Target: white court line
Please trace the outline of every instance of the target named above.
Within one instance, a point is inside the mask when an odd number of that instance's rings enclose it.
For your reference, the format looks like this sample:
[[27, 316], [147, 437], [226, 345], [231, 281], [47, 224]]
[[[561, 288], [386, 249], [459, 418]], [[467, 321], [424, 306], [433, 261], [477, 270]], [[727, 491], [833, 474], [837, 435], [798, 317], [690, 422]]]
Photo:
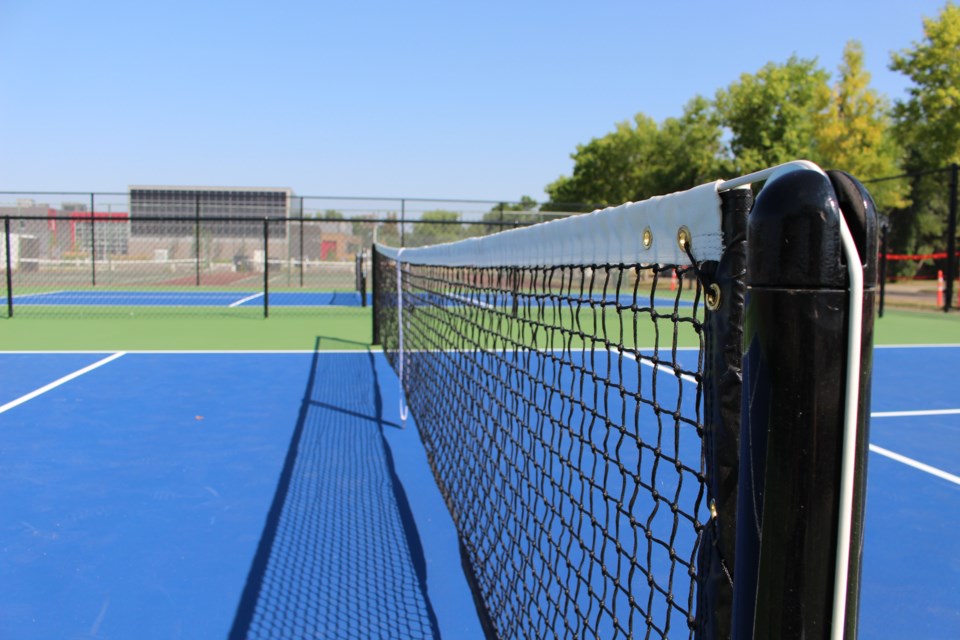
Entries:
[[460, 294], [450, 294], [450, 297], [456, 300], [458, 300], [470, 306], [474, 306], [482, 308], [493, 309], [497, 308], [495, 306], [489, 303], [484, 302], [480, 300], [476, 300]]
[[873, 452], [935, 476], [955, 484], [960, 485], [960, 476], [954, 475], [931, 466], [912, 459], [875, 445], [871, 444], [868, 448]]
[[960, 347], [960, 343], [936, 344], [930, 343], [932, 344], [921, 343], [923, 344], [896, 344], [874, 345], [874, 349], [910, 349], [917, 348], [915, 349], [946, 348], [955, 348]]
[[104, 365], [126, 354], [122, 351], [113, 354], [79, 370], [65, 376], [10, 402], [0, 406], [0, 414], [1, 414], [34, 398], [61, 385]]
[[228, 305], [228, 308], [236, 307], [244, 303], [249, 301], [264, 296], [263, 292], [260, 292], [244, 298], [243, 298], [232, 303]]
[[[645, 356], [641, 356], [638, 358], [627, 352], [623, 352], [623, 356], [639, 362], [656, 370], [662, 370], [671, 374], [676, 375], [676, 371], [675, 369], [664, 364], [654, 362], [653, 359]], [[696, 384], [697, 382], [696, 378], [688, 374], [680, 374], [680, 378], [686, 381]]]
[[14, 300], [21, 300], [24, 298], [29, 298], [33, 297], [54, 295], [67, 293], [66, 289], [65, 290], [57, 291], [42, 292], [23, 294], [14, 294]]
[[[152, 350], [148, 349], [138, 350], [130, 349], [123, 352], [130, 354], [174, 354], [178, 355], [191, 354], [216, 354], [237, 355], [260, 354], [292, 354], [315, 353], [316, 349], [248, 349], [244, 350], [232, 349], [202, 349], [198, 350], [192, 349], [162, 349]], [[0, 351], [0, 355], [53, 355], [98, 354], [109, 353], [113, 350], [104, 350], [16, 350]], [[319, 349], [320, 354], [329, 353], [333, 354], [342, 353], [367, 353], [369, 348], [360, 348], [356, 349]]]
[[920, 416], [951, 415], [960, 415], [960, 408], [956, 409], [924, 410], [898, 411], [876, 412], [871, 413], [871, 418], [903, 417]]

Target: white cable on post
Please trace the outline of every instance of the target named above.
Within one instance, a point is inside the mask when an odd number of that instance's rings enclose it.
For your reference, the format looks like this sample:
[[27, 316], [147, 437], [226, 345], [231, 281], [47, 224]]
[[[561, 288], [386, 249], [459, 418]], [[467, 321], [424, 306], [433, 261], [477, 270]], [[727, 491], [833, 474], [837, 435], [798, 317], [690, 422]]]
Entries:
[[405, 396], [404, 383], [404, 361], [405, 357], [404, 346], [403, 305], [402, 268], [401, 258], [404, 248], [397, 249], [396, 261], [397, 303], [397, 314], [398, 336], [399, 341], [398, 350], [399, 408], [401, 421], [404, 428], [408, 415], [408, 409], [404, 400]]
[[838, 549], [836, 559], [834, 601], [831, 638], [842, 640], [845, 627], [852, 525], [859, 401], [862, 327], [863, 272], [861, 260], [854, 240], [845, 220], [841, 215], [840, 233], [847, 262], [848, 274], [850, 281], [850, 297], [848, 315], [848, 342], [846, 388], [845, 423], [842, 454], [839, 523], [837, 538]]

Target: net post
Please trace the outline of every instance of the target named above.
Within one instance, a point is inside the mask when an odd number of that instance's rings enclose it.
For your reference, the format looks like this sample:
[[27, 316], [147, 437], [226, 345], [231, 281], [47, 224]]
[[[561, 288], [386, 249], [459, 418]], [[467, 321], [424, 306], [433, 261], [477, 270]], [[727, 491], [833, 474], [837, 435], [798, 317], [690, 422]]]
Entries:
[[10, 215], [4, 217], [4, 232], [5, 254], [6, 279], [7, 295], [7, 302], [8, 318], [12, 318], [14, 313], [13, 306], [12, 281], [11, 235]]
[[[844, 609], [842, 637], [856, 637], [868, 441], [869, 391], [877, 268], [877, 215], [867, 190], [846, 174], [796, 171], [769, 182], [759, 195], [748, 224], [747, 297], [744, 330], [743, 397], [734, 599], [733, 637], [830, 637], [836, 600]], [[851, 344], [847, 267], [841, 242], [841, 214], [847, 222], [863, 264], [864, 285], [859, 362], [847, 362], [845, 356]], [[844, 454], [846, 394], [848, 366], [859, 383], [855, 442], [853, 449], [852, 503], [848, 512], [841, 512]], [[848, 526], [851, 534], [838, 545], [838, 533]], [[848, 563], [837, 563], [849, 546]]]
[[264, 274], [263, 279], [263, 314], [264, 318], [268, 318], [269, 314], [269, 237], [269, 219], [264, 216], [263, 223], [263, 270]]
[[957, 251], [956, 247], [958, 204], [958, 173], [960, 173], [960, 165], [953, 163], [950, 167], [951, 176], [950, 183], [950, 195], [947, 240], [946, 286], [944, 306], [944, 312], [949, 312], [953, 304], [954, 282], [957, 276]]
[[366, 274], [363, 267], [363, 252], [362, 249], [356, 256], [355, 260], [356, 264], [356, 287], [361, 299], [361, 307], [363, 308], [367, 307], [366, 285]]
[[743, 277], [746, 261], [746, 233], [747, 215], [754, 201], [751, 189], [736, 189], [721, 193], [723, 252], [721, 261], [701, 264], [700, 271], [710, 289], [704, 327], [704, 458], [711, 517], [704, 527], [697, 563], [699, 583], [695, 632], [697, 638], [729, 638], [731, 631], [737, 512], [737, 479], [741, 406], [744, 302], [746, 287]]

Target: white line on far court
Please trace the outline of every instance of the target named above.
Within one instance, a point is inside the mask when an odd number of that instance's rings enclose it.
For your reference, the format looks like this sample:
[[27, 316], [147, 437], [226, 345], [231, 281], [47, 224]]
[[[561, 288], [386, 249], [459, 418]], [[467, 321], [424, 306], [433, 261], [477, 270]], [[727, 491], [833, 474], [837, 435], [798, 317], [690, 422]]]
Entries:
[[[651, 358], [644, 356], [636, 357], [632, 354], [625, 352], [624, 351], [623, 356], [633, 360], [637, 361], [658, 371], [662, 370], [672, 374], [677, 375], [677, 370], [665, 363], [657, 363]], [[680, 373], [679, 377], [684, 380], [696, 384], [697, 382], [696, 378], [686, 373]]]
[[113, 354], [90, 365], [65, 376], [33, 391], [10, 402], [0, 406], [0, 414], [4, 413], [9, 410], [61, 385], [117, 359], [127, 353], [122, 351]]
[[923, 410], [898, 411], [878, 412], [871, 413], [871, 418], [904, 417], [926, 416], [945, 415], [960, 415], [960, 408], [955, 409]]
[[960, 485], [960, 476], [949, 473], [894, 452], [872, 444], [868, 447], [873, 452], [935, 476], [955, 484]]
[[228, 305], [228, 308], [231, 308], [239, 306], [244, 303], [263, 296], [263, 292], [259, 292], [236, 301]]

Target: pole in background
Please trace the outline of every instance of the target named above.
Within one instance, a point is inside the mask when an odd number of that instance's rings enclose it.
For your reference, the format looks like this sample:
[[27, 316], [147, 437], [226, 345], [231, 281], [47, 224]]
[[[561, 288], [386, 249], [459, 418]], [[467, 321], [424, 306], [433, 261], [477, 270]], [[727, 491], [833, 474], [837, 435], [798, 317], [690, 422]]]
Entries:
[[887, 258], [888, 248], [887, 241], [888, 225], [883, 225], [881, 228], [880, 240], [879, 287], [878, 316], [882, 318], [884, 313], [885, 293], [885, 287], [887, 276]]
[[951, 172], [950, 191], [949, 213], [947, 235], [946, 292], [943, 307], [945, 313], [950, 311], [953, 301], [953, 284], [957, 276], [957, 251], [956, 247], [958, 204], [958, 173], [960, 173], [960, 165], [953, 163], [950, 168]]
[[400, 246], [403, 247], [405, 246], [405, 233], [404, 228], [405, 224], [405, 199], [401, 199], [401, 212], [400, 235]]
[[372, 308], [371, 312], [372, 326], [372, 345], [381, 345], [379, 332], [378, 313], [380, 276], [379, 269], [379, 262], [376, 244], [371, 249], [371, 298], [371, 304]]
[[10, 216], [4, 216], [5, 247], [6, 276], [7, 296], [8, 318], [13, 318], [12, 277], [11, 241], [10, 220]]
[[263, 220], [263, 268], [264, 275], [263, 282], [263, 308], [264, 318], [267, 318], [269, 314], [269, 291], [268, 287], [269, 273], [269, 256], [268, 231], [269, 219], [265, 217]]
[[90, 221], [91, 251], [91, 285], [95, 287], [96, 285], [96, 247], [95, 224], [95, 194], [91, 193], [90, 196]]
[[198, 191], [195, 196], [195, 241], [196, 245], [195, 256], [196, 286], [199, 287], [201, 283], [200, 268], [201, 257], [200, 236], [200, 195]]
[[304, 199], [301, 195], [300, 200], [299, 233], [299, 284], [302, 289], [304, 283], [304, 203]]

